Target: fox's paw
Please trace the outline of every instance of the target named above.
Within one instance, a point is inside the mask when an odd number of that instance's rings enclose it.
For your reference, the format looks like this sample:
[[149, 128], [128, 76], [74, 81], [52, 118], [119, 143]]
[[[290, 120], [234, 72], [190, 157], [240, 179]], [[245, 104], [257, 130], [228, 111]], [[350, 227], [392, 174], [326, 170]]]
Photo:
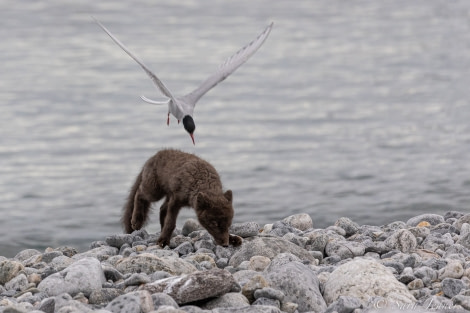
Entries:
[[159, 237], [157, 241], [157, 245], [158, 245], [163, 248], [166, 246], [169, 246], [170, 240], [167, 238], [165, 238]]
[[243, 241], [241, 237], [236, 235], [229, 235], [229, 244], [233, 245], [234, 246], [239, 246], [241, 245]]

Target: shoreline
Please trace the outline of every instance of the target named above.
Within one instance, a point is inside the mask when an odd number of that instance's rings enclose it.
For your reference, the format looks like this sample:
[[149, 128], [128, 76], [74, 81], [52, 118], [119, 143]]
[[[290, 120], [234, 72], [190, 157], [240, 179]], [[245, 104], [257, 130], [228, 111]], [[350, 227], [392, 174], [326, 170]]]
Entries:
[[71, 247], [48, 248], [44, 251], [29, 249], [21, 251], [13, 258], [0, 257], [0, 312], [101, 312], [212, 312], [217, 313], [248, 312], [463, 312], [470, 310], [470, 214], [451, 210], [443, 215], [422, 214], [405, 221], [398, 221], [382, 226], [359, 225], [346, 217], [339, 218], [334, 225], [322, 229], [316, 228], [310, 216], [306, 213], [294, 214], [272, 224], [261, 225], [251, 222], [233, 224], [230, 232], [243, 238], [241, 247], [223, 247], [215, 245], [210, 235], [193, 219], [188, 219], [181, 229], [176, 228], [168, 248], [162, 249], [155, 245], [158, 234], [148, 234], [144, 229], [129, 234], [115, 234], [91, 243], [89, 250], [80, 253]]

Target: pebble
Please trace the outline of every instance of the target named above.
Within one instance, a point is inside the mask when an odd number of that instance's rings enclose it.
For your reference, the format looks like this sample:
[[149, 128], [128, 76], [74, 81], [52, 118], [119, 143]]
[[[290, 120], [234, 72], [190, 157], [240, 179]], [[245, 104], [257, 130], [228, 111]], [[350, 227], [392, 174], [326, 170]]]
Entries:
[[216, 246], [211, 237], [195, 219], [186, 220], [182, 230], [176, 229], [168, 247], [162, 249], [154, 244], [159, 234], [149, 234], [144, 230], [109, 236], [91, 243], [89, 250], [81, 252], [69, 247], [48, 248], [42, 251], [35, 249], [25, 249], [10, 259], [0, 256], [0, 312], [32, 312], [36, 313], [69, 312], [96, 312], [100, 313], [121, 312], [210, 312], [214, 313], [247, 312], [334, 312], [343, 313], [382, 312], [383, 304], [400, 303], [402, 313], [408, 308], [417, 313], [430, 308], [447, 308], [445, 312], [459, 312], [470, 309], [470, 214], [453, 211], [442, 214], [424, 214], [410, 218], [407, 222], [398, 221], [382, 226], [360, 225], [343, 216], [327, 229], [314, 229], [312, 217], [307, 213], [296, 214], [271, 224], [261, 225], [251, 222], [233, 224], [229, 232], [244, 238], [242, 246]]

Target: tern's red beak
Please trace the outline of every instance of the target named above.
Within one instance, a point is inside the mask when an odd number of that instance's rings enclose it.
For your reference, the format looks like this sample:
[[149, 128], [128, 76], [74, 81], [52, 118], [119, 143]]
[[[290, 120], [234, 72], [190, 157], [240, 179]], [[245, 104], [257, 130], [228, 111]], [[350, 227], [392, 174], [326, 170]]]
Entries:
[[194, 137], [192, 133], [189, 134], [192, 140], [193, 144], [194, 146], [195, 144], [195, 142]]

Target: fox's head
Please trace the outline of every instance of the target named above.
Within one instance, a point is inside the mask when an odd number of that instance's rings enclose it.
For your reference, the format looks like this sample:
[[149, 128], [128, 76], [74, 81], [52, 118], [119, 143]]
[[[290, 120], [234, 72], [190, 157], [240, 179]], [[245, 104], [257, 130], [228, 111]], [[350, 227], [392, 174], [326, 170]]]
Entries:
[[199, 222], [212, 236], [216, 244], [226, 247], [230, 244], [237, 245], [241, 244], [241, 240], [236, 240], [235, 236], [231, 236], [229, 233], [229, 229], [232, 223], [234, 213], [232, 205], [232, 190], [228, 190], [223, 194], [212, 194], [200, 192], [197, 197], [197, 208], [195, 208]]

